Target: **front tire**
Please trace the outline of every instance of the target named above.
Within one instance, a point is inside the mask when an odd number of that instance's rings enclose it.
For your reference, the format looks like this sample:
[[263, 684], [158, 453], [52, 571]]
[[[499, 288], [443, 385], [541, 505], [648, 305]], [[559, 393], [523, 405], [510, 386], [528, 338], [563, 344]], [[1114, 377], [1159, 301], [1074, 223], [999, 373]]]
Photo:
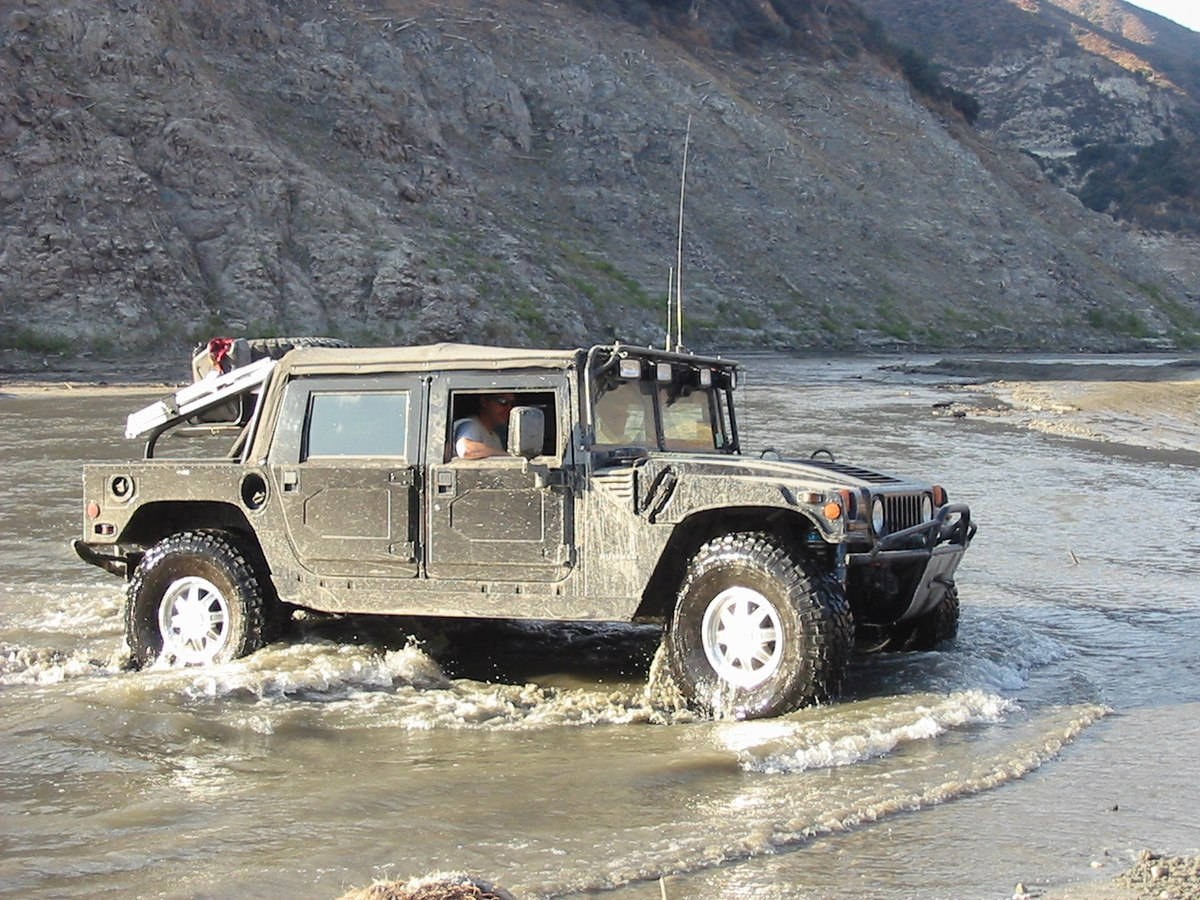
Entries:
[[956, 586], [952, 582], [947, 588], [942, 600], [930, 611], [914, 619], [896, 623], [883, 630], [883, 639], [869, 650], [873, 651], [896, 652], [920, 652], [931, 651], [956, 638], [960, 619], [960, 604]]
[[912, 651], [929, 651], [956, 638], [960, 619], [960, 604], [956, 585], [950, 583], [942, 599], [934, 609], [914, 621], [911, 634], [905, 649]]
[[853, 621], [840, 583], [813, 562], [795, 558], [776, 537], [767, 534], [738, 533], [717, 537], [701, 547], [690, 562], [666, 641], [671, 672], [682, 693], [695, 706], [710, 714], [744, 719], [779, 715], [810, 703], [834, 698], [840, 691], [853, 641]]
[[176, 666], [219, 664], [243, 656], [260, 648], [264, 644], [265, 608], [262, 586], [244, 552], [227, 536], [219, 532], [197, 531], [174, 534], [151, 547], [139, 564], [129, 584], [125, 613], [126, 636], [135, 666], [146, 666], [161, 658]]

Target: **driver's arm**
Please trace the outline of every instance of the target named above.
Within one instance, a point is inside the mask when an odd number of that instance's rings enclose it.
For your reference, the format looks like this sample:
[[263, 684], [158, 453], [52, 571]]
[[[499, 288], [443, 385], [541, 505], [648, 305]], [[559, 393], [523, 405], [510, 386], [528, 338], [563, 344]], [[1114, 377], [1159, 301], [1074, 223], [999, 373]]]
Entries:
[[482, 425], [475, 419], [469, 419], [459, 422], [455, 429], [454, 449], [456, 458], [475, 459], [507, 455], [505, 449], [499, 449], [487, 443], [488, 434]]
[[467, 437], [461, 437], [455, 441], [455, 454], [457, 458], [470, 459], [476, 459], [507, 455], [506, 451], [497, 449], [486, 444]]

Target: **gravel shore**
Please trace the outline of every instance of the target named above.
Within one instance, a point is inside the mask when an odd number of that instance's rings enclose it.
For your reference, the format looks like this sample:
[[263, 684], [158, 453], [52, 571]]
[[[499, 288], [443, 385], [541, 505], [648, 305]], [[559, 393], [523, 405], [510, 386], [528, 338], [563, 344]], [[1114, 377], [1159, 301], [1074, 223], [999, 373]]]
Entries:
[[1200, 380], [1174, 381], [999, 381], [953, 386], [958, 398], [935, 406], [934, 414], [1001, 422], [1068, 439], [1103, 442], [1162, 452], [1200, 452]]
[[1014, 891], [1013, 899], [1040, 897], [1044, 900], [1197, 900], [1200, 896], [1200, 856], [1166, 856], [1150, 850], [1143, 850], [1134, 864], [1109, 881], [1077, 885], [1043, 894], [1025, 892], [1019, 883]]

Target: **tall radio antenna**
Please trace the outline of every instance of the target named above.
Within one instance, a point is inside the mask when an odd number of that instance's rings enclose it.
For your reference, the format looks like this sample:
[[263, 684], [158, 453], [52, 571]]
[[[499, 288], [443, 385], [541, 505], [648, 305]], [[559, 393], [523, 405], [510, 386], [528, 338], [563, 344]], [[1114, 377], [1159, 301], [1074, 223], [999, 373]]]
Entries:
[[[690, 113], [687, 122], [681, 174], [679, 209], [679, 219], [677, 241], [677, 256], [675, 269], [676, 313], [677, 318], [675, 351], [679, 351], [682, 347], [682, 327], [683, 319], [682, 306], [683, 302], [682, 281], [682, 252], [685, 190], [687, 161], [690, 141], [690, 129], [692, 117]], [[668, 337], [670, 329], [670, 323], [668, 318]], [[668, 294], [668, 304], [670, 299]]]
[[668, 275], [667, 304], [666, 307], [666, 338], [664, 348], [668, 353], [671, 349], [671, 338], [672, 316], [674, 281], [674, 268], [669, 266]]

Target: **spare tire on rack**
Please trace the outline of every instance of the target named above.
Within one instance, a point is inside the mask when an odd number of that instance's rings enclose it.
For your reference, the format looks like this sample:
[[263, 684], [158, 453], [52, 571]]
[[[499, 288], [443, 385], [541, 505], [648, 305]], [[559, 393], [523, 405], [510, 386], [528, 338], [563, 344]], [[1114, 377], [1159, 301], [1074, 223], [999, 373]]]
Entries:
[[312, 337], [291, 337], [246, 339], [251, 355], [251, 362], [263, 358], [278, 359], [291, 350], [297, 348], [343, 348], [351, 346], [349, 342], [336, 338], [316, 336]]
[[192, 371], [193, 383], [215, 372], [224, 373], [264, 358], [278, 359], [294, 348], [327, 347], [349, 347], [349, 343], [340, 339], [328, 337], [312, 336], [308, 337], [285, 337], [239, 338], [218, 337], [196, 345], [192, 355]]

